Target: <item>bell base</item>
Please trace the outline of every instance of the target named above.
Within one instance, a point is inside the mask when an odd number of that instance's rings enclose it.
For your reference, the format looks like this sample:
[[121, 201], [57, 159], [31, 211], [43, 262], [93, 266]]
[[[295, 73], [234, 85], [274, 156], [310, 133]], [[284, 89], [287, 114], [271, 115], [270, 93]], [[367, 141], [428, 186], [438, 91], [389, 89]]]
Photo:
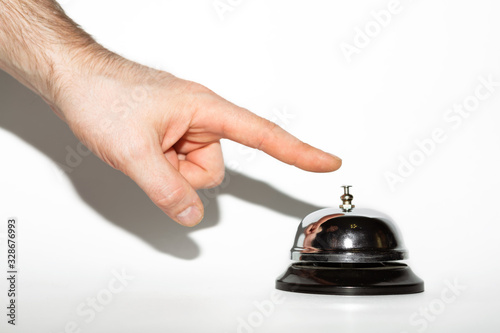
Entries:
[[283, 291], [318, 294], [343, 295], [387, 295], [419, 293], [424, 291], [424, 284], [423, 280], [416, 276], [406, 264], [395, 262], [363, 263], [350, 263], [310, 262], [298, 262], [290, 265], [286, 272], [276, 280], [276, 288]]

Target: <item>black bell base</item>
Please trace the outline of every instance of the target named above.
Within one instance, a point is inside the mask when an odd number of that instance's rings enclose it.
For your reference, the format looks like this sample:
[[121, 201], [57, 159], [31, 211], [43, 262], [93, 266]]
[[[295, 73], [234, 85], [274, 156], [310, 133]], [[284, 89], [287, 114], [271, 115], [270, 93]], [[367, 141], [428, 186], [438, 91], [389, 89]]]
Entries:
[[298, 262], [290, 265], [286, 272], [276, 280], [276, 288], [280, 290], [293, 292], [319, 294], [342, 295], [387, 295], [419, 293], [424, 291], [424, 284], [423, 280], [416, 276], [406, 264], [395, 262], [365, 263], [350, 263], [312, 262]]

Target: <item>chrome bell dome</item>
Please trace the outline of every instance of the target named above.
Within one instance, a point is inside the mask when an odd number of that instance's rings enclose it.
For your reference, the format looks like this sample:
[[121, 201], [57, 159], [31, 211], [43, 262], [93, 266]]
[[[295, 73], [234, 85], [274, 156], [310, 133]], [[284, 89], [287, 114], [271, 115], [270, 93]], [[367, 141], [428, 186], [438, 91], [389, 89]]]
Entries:
[[356, 209], [352, 203], [353, 197], [349, 192], [350, 186], [343, 186], [345, 193], [341, 196], [342, 204], [337, 208], [326, 208], [311, 213], [304, 218], [299, 225], [291, 252], [291, 258], [294, 262], [289, 268], [277, 281], [276, 285], [278, 289], [289, 291], [333, 294], [366, 295], [413, 293], [423, 291], [423, 281], [414, 274], [406, 264], [395, 262], [409, 258], [401, 236], [393, 220], [385, 214], [370, 209]]

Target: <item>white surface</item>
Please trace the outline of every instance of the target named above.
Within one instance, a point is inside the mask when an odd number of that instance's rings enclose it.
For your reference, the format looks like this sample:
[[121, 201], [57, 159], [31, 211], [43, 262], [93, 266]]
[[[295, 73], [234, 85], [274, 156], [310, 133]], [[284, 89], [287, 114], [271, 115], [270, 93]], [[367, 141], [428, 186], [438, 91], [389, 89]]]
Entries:
[[[498, 308], [500, 269], [499, 259], [499, 125], [500, 86], [455, 128], [443, 118], [448, 109], [472, 96], [482, 77], [500, 81], [500, 7], [496, 1], [401, 1], [401, 11], [348, 63], [340, 49], [341, 42], [352, 43], [356, 29], [374, 20], [369, 12], [387, 8], [389, 1], [227, 1], [236, 5], [221, 21], [210, 1], [125, 1], [69, 0], [63, 4], [69, 15], [109, 48], [135, 60], [205, 84], [222, 96], [278, 123], [302, 139], [344, 158], [341, 170], [331, 174], [310, 174], [280, 163], [262, 154], [224, 141], [226, 164], [237, 169], [216, 198], [207, 192], [207, 220], [194, 229], [183, 228], [168, 220], [131, 181], [90, 155], [68, 174], [58, 172], [58, 164], [66, 164], [67, 147], [76, 150], [78, 142], [42, 101], [2, 72], [0, 79], [0, 215], [3, 234], [8, 216], [16, 216], [20, 222], [20, 269], [18, 327], [8, 327], [2, 310], [1, 332], [274, 332], [333, 331], [386, 332], [499, 332]], [[373, 208], [391, 215], [403, 233], [414, 271], [426, 281], [425, 294], [391, 297], [337, 297], [279, 293], [281, 303], [269, 308], [275, 278], [285, 270], [299, 219], [319, 207], [339, 205], [340, 184], [352, 183], [356, 207]], [[400, 154], [406, 158], [417, 149], [415, 141], [430, 138], [434, 129], [441, 127], [447, 138], [392, 192], [384, 173], [397, 171]], [[89, 321], [91, 314], [77, 315], [77, 309], [93, 297], [106, 295], [109, 283], [115, 283], [112, 270], [124, 270], [135, 278]], [[466, 287], [453, 300], [447, 283], [456, 282]], [[5, 304], [5, 279], [0, 284], [0, 303]], [[269, 306], [261, 315], [254, 302]], [[256, 327], [240, 328], [242, 319]], [[276, 118], [288, 112], [292, 118]], [[430, 310], [427, 320], [420, 312]], [[2, 243], [2, 263], [6, 251]]]

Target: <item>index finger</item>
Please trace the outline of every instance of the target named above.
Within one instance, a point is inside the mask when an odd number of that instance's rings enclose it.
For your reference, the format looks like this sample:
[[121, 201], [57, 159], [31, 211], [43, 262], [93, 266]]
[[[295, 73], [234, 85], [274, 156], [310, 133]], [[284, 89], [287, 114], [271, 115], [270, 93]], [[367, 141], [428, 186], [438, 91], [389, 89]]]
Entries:
[[213, 130], [223, 137], [250, 147], [258, 149], [283, 162], [307, 171], [320, 172], [329, 172], [337, 170], [342, 164], [341, 159], [334, 155], [321, 150], [303, 142], [276, 124], [230, 102], [224, 101], [211, 110], [212, 116]]

